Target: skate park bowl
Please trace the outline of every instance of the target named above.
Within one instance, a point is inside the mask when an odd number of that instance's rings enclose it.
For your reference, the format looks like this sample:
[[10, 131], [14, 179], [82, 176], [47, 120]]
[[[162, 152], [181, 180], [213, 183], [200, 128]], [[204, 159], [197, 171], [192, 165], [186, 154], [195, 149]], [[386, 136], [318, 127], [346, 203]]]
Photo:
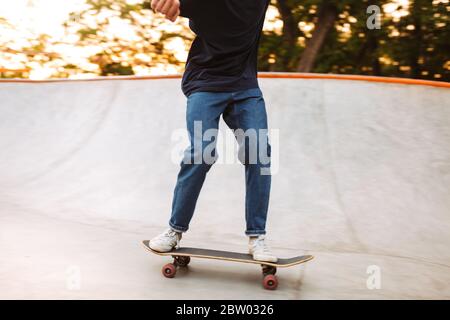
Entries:
[[[185, 97], [181, 94], [179, 76], [155, 77], [121, 77], [78, 80], [0, 80], [0, 299], [364, 299], [450, 299], [450, 83], [390, 78], [299, 74], [260, 74], [260, 82], [267, 106], [273, 154], [273, 175], [267, 239], [273, 250], [282, 258], [311, 253], [315, 259], [301, 266], [279, 270], [279, 290], [268, 292], [260, 284], [260, 271], [256, 266], [193, 259], [188, 270], [180, 271], [175, 280], [162, 277], [159, 269], [170, 260], [147, 253], [140, 242], [154, 236], [166, 228], [170, 212], [173, 190], [185, 141]], [[182, 245], [246, 252], [244, 208], [244, 167], [237, 161], [230, 161], [233, 149], [218, 149], [220, 161], [209, 171], [189, 232], [184, 235]], [[227, 146], [229, 131], [221, 120], [222, 144]]]

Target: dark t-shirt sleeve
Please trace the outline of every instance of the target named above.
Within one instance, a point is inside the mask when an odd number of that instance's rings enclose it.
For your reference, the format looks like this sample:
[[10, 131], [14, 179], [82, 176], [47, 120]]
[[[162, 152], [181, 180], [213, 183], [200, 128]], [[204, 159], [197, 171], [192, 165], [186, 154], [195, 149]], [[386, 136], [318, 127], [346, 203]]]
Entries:
[[180, 0], [180, 16], [191, 19], [194, 17], [195, 13], [195, 6], [198, 2], [200, 0]]
[[228, 0], [180, 0], [180, 16], [191, 19], [199, 18], [198, 17], [204, 15], [209, 15], [213, 12], [212, 7], [219, 7], [225, 5]]

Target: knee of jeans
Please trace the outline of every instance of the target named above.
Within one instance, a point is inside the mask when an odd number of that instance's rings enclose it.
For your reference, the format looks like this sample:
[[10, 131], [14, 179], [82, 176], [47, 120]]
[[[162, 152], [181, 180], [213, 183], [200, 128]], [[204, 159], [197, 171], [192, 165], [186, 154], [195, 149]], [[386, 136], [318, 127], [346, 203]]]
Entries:
[[182, 164], [187, 165], [198, 165], [205, 168], [207, 170], [215, 163], [217, 162], [219, 156], [215, 148], [210, 152], [209, 153], [207, 149], [203, 149], [200, 153], [200, 151], [196, 151], [192, 148], [188, 148], [185, 152], [183, 157]]
[[240, 162], [244, 165], [251, 165], [270, 166], [271, 156], [271, 147], [269, 143], [264, 144], [259, 144], [257, 148], [252, 148], [247, 144], [239, 147], [238, 154], [238, 158]]

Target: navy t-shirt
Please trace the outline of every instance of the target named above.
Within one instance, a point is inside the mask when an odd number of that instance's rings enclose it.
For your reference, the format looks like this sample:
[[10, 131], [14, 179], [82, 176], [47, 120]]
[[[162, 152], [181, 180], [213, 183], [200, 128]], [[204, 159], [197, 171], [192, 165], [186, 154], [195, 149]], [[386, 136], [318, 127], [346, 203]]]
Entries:
[[183, 17], [189, 18], [190, 29], [197, 35], [190, 50], [182, 83], [183, 92], [187, 96], [194, 92], [202, 91], [217, 92], [228, 92], [249, 89], [258, 87], [257, 74], [257, 55], [260, 37], [264, 22], [266, 13], [270, 0], [180, 0], [181, 5], [180, 10]]

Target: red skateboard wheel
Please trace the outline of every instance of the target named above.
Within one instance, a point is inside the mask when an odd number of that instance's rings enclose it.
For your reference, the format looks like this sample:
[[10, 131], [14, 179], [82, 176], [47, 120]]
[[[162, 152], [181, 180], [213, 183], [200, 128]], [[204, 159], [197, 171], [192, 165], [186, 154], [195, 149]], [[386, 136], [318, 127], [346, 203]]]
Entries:
[[270, 290], [274, 290], [277, 288], [278, 284], [278, 280], [276, 276], [271, 274], [267, 275], [263, 278], [263, 285], [265, 289]]
[[162, 271], [163, 275], [168, 278], [173, 278], [175, 276], [176, 272], [176, 267], [171, 263], [170, 263], [163, 266]]

